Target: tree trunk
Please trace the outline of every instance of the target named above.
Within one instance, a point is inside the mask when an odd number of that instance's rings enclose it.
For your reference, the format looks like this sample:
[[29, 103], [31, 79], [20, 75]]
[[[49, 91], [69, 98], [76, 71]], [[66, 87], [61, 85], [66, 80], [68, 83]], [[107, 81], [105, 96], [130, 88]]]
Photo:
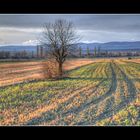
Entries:
[[58, 71], [59, 69], [58, 73], [59, 71], [59, 75], [61, 78], [63, 73], [62, 68], [62, 63], [60, 61], [59, 66]]

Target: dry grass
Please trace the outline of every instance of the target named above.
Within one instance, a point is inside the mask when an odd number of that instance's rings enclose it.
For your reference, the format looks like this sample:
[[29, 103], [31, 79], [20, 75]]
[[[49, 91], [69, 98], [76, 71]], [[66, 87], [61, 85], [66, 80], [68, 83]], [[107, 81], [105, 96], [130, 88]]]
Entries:
[[[52, 62], [48, 61], [45, 62], [13, 62], [12, 64], [10, 63], [1, 63], [0, 66], [0, 87], [17, 83], [20, 83], [26, 81], [37, 80], [46, 78], [51, 77], [50, 75], [52, 75], [52, 77], [56, 74], [57, 74], [57, 70], [56, 65], [57, 65], [54, 61]], [[75, 68], [78, 67], [94, 62], [93, 60], [89, 59], [70, 59], [72, 60], [67, 60], [64, 64], [64, 70], [70, 70]], [[47, 74], [48, 72], [48, 76]]]
[[64, 64], [64, 70], [70, 70], [81, 66], [89, 64], [95, 62], [95, 60], [89, 59], [78, 59], [74, 60], [67, 60]]
[[51, 59], [43, 63], [43, 77], [47, 79], [57, 78], [59, 76], [58, 69], [58, 64], [55, 60]]
[[131, 62], [140, 63], [140, 59], [138, 58], [139, 59], [133, 59], [128, 60], [126, 61]]

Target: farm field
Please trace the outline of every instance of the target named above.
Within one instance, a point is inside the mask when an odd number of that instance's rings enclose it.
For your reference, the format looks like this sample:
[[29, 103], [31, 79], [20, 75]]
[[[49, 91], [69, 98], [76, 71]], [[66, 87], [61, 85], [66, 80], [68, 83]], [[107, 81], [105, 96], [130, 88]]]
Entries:
[[[67, 78], [60, 80], [53, 81], [49, 81], [40, 78], [40, 80], [32, 82], [26, 82], [22, 79], [22, 83], [16, 85], [12, 85], [0, 88], [0, 125], [93, 125], [97, 126], [120, 125], [140, 125], [140, 64], [126, 59], [104, 59], [96, 60], [94, 61], [89, 60], [88, 62], [82, 62], [84, 66], [80, 65], [82, 60], [73, 61], [75, 62], [70, 61], [65, 64], [64, 68], [69, 71], [66, 73], [68, 74]], [[6, 80], [8, 75], [4, 69], [8, 68], [9, 71], [16, 69], [15, 76], [13, 73], [10, 75], [11, 79], [19, 74], [19, 78], [22, 78], [21, 73], [23, 74], [23, 79], [26, 75], [33, 76], [32, 70], [35, 74], [40, 72], [40, 62], [30, 62], [28, 67], [28, 63], [16, 64], [17, 65], [12, 64], [10, 68], [10, 64], [0, 64], [0, 71], [5, 74], [5, 76], [1, 75], [0, 79]]]
[[[0, 87], [14, 84], [23, 82], [23, 81], [25, 82], [31, 80], [29, 81], [35, 80], [42, 79], [44, 78], [43, 71], [43, 64], [45, 64], [44, 61], [34, 61], [32, 62], [6, 62], [0, 63]], [[68, 59], [64, 65], [64, 70], [68, 70], [73, 69], [80, 66], [88, 64], [93, 62], [93, 60], [91, 59], [75, 59], [77, 60], [70, 59], [69, 61]]]

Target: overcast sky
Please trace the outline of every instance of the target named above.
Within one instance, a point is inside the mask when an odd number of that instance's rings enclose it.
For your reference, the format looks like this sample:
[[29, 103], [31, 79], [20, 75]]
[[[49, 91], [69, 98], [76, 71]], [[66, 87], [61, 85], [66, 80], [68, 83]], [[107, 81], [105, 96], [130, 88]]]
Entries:
[[36, 42], [36, 40], [40, 37], [43, 25], [48, 22], [53, 22], [57, 19], [65, 19], [73, 22], [77, 31], [77, 34], [81, 34], [79, 35], [82, 36], [81, 42], [100, 42], [119, 41], [140, 41], [140, 16], [139, 14], [135, 15], [104, 15], [96, 15], [94, 14], [86, 15], [79, 14], [81, 15], [74, 14], [76, 15], [64, 14], [65, 15], [60, 14], [52, 15], [48, 14], [38, 15], [23, 15], [17, 14], [19, 15], [0, 15], [0, 44], [28, 44]]

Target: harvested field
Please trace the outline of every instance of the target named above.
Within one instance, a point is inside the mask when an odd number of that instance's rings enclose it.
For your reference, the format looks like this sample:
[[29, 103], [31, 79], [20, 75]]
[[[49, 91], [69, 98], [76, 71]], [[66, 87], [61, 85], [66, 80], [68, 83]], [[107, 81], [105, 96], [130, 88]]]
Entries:
[[[111, 125], [140, 125], [140, 70], [140, 64], [124, 60], [107, 59], [107, 60], [102, 59], [95, 61], [86, 61], [92, 64], [86, 65], [87, 63], [77, 59], [74, 63], [71, 61], [67, 62], [68, 66], [67, 68], [65, 64], [66, 69], [71, 71], [68, 72], [69, 78], [53, 81], [41, 80], [34, 82], [24, 82], [20, 84], [11, 86], [4, 87], [0, 89], [0, 125], [94, 125], [98, 126]], [[34, 72], [41, 65], [37, 63], [38, 67], [34, 68]], [[80, 66], [81, 61], [84, 66], [77, 68], [75, 67]], [[19, 74], [25, 71], [23, 70], [18, 70]], [[76, 64], [76, 66], [69, 66], [72, 65]], [[23, 64], [24, 68], [27, 66]], [[29, 66], [27, 69], [30, 70]]]
[[[42, 79], [44, 78], [43, 71], [43, 67], [42, 69], [44, 62], [39, 61], [41, 62], [15, 62], [11, 63], [5, 62], [7, 63], [1, 63], [0, 66], [0, 87], [9, 85], [23, 82], [24, 81], [29, 81]], [[75, 60], [71, 59], [72, 60], [67, 60], [65, 64], [64, 65], [64, 70], [70, 70], [81, 66], [86, 65], [93, 62], [93, 60], [91, 59], [79, 59]]]

